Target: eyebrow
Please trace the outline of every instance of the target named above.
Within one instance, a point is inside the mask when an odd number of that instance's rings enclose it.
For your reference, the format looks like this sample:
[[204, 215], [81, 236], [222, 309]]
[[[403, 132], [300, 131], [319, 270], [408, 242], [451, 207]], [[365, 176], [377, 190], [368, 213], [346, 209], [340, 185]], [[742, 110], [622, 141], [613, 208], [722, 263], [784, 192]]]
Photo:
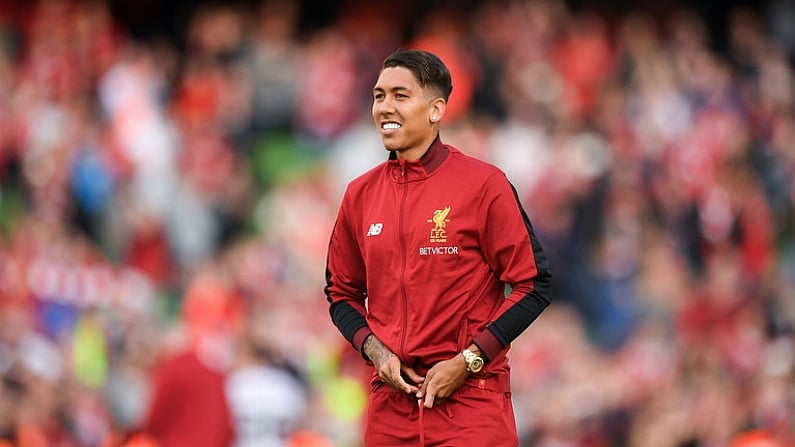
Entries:
[[[401, 86], [392, 87], [392, 88], [388, 90], [393, 93], [396, 92], [403, 91], [408, 92], [412, 91], [407, 87]], [[384, 88], [376, 86], [373, 89], [374, 92], [387, 92]]]

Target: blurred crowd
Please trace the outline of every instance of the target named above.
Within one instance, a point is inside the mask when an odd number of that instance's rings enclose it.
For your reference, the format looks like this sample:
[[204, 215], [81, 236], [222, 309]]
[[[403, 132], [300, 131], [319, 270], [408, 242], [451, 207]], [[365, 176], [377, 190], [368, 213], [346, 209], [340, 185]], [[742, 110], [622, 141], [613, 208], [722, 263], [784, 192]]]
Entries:
[[553, 305], [512, 345], [513, 394], [522, 447], [795, 447], [795, 1], [776, 0], [730, 9], [719, 35], [694, 10], [633, 8], [616, 14], [570, 7], [560, 0], [504, 0], [460, 8], [441, 2], [419, 10], [374, 2], [339, 2], [327, 25], [302, 28], [303, 4], [294, 0], [198, 4], [184, 10], [184, 32], [177, 41], [164, 36], [135, 39], [104, 0], [0, 1], [0, 446], [26, 447], [207, 446], [358, 446], [369, 370], [331, 324], [323, 294], [325, 248], [346, 182], [387, 157], [370, 119], [371, 88], [384, 57], [399, 47], [417, 46], [436, 52], [452, 70], [454, 89], [441, 132], [443, 141], [502, 167], [517, 188], [553, 267]]

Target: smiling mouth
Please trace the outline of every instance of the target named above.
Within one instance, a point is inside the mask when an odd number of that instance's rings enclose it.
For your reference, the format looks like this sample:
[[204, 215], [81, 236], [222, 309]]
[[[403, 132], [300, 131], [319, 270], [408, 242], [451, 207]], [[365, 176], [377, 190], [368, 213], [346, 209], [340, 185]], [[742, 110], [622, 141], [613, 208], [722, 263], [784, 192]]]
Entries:
[[400, 128], [401, 126], [400, 124], [392, 122], [382, 123], [381, 128], [384, 130], [396, 130]]

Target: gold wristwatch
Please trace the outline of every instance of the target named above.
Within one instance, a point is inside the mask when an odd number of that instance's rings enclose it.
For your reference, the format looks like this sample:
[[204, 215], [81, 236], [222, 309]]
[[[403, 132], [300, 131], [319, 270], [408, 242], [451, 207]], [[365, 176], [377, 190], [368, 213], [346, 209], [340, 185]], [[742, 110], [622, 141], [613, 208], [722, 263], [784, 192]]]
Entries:
[[484, 365], [484, 361], [482, 357], [476, 354], [467, 348], [462, 351], [462, 355], [464, 356], [467, 366], [467, 371], [471, 373], [476, 373], [480, 371]]

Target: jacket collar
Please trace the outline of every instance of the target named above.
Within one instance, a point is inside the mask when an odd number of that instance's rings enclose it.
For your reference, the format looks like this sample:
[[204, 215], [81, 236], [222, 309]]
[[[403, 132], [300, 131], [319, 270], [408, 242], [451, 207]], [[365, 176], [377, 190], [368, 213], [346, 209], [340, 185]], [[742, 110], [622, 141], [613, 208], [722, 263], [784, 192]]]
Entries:
[[[438, 134], [430, 146], [421, 157], [418, 161], [405, 163], [408, 166], [422, 168], [426, 174], [430, 174], [436, 170], [444, 161], [448, 156], [450, 151], [441, 141], [440, 137]], [[398, 162], [396, 153], [394, 151], [390, 151], [389, 156], [390, 161]]]

